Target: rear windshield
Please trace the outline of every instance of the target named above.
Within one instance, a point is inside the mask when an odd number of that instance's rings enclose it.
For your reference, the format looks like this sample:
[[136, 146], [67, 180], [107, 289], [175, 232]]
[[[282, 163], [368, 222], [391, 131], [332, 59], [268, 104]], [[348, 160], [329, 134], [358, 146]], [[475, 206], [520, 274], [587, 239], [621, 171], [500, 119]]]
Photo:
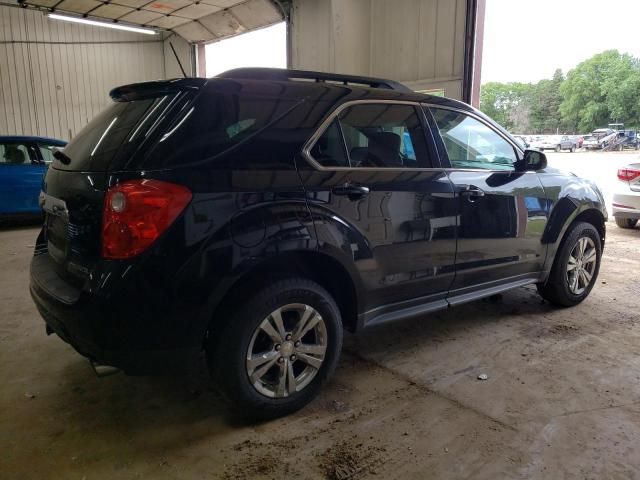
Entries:
[[65, 148], [63, 152], [66, 158], [61, 161], [57, 159], [54, 163], [55, 168], [66, 170], [81, 171], [106, 171], [113, 164], [116, 157], [124, 157], [133, 155], [146, 138], [152, 134], [163, 114], [167, 112], [176, 100], [177, 94], [161, 96], [125, 102], [115, 102], [98, 115], [77, 134]]
[[124, 102], [115, 102], [95, 118], [68, 144], [63, 153], [67, 158], [55, 161], [55, 168], [78, 171], [136, 170], [172, 167], [211, 159], [241, 143], [277, 120], [299, 103], [300, 99], [287, 99], [205, 90], [195, 96], [190, 92]]

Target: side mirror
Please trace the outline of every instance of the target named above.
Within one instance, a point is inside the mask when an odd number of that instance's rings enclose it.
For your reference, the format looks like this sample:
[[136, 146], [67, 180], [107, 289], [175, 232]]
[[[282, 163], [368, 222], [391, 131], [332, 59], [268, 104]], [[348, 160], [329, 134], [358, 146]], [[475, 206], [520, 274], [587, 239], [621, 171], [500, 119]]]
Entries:
[[524, 153], [524, 159], [518, 162], [517, 161], [516, 170], [521, 171], [537, 171], [542, 170], [547, 167], [547, 159], [546, 155], [542, 152], [537, 150], [527, 149]]

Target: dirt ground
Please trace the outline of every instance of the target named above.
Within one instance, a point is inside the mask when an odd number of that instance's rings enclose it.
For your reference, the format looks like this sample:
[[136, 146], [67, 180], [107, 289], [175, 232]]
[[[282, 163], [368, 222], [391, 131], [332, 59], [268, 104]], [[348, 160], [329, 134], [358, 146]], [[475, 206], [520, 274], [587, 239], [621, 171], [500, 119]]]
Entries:
[[98, 380], [86, 361], [55, 336], [48, 337], [27, 292], [28, 265], [36, 232], [34, 228], [0, 230], [0, 479], [272, 479], [287, 478], [322, 479], [533, 478], [619, 479], [640, 477], [640, 258], [640, 229], [624, 232], [611, 223], [598, 284], [586, 302], [572, 309], [556, 309], [541, 300], [531, 287], [413, 321], [391, 325], [348, 337], [337, 373], [320, 397], [305, 409], [290, 417], [257, 425], [240, 424], [230, 419], [218, 400], [200, 379], [129, 377], [119, 374]]

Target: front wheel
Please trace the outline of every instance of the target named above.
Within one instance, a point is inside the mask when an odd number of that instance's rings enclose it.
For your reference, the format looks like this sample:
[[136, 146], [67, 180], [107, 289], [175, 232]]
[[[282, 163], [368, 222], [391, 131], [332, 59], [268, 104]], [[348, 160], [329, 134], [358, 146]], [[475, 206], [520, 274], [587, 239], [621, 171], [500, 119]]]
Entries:
[[555, 148], [555, 152], [559, 153], [560, 151], [561, 153], [561, 147], [562, 146], [558, 145]]
[[573, 225], [563, 241], [557, 253], [547, 282], [543, 284], [538, 284], [538, 290], [542, 297], [554, 304], [566, 307], [576, 305], [581, 302], [588, 296], [596, 281], [600, 266], [602, 248], [599, 233], [592, 224], [581, 222]]
[[314, 282], [301, 278], [287, 278], [262, 287], [251, 299], [235, 308], [235, 313], [230, 314], [220, 332], [214, 330], [209, 332], [210, 341], [206, 351], [212, 378], [235, 410], [245, 417], [265, 419], [279, 417], [300, 409], [316, 396], [325, 380], [334, 372], [341, 350], [343, 333], [340, 312], [335, 302], [326, 290]]
[[625, 229], [631, 229], [635, 228], [636, 224], [638, 223], [638, 219], [615, 217], [615, 221], [618, 227]]

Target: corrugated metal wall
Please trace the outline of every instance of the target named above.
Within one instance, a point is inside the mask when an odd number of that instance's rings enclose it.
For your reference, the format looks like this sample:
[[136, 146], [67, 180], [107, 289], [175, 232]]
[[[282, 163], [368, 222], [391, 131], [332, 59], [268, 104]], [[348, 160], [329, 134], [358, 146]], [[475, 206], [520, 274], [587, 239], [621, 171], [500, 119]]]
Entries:
[[448, 97], [461, 98], [464, 66], [466, 0], [293, 0], [291, 35], [292, 54], [291, 65], [296, 68], [376, 76], [402, 81], [416, 90], [443, 88]]
[[[172, 52], [159, 35], [155, 37], [51, 20], [38, 11], [0, 6], [0, 135], [11, 134], [44, 135], [67, 140], [77, 132], [110, 101], [108, 93], [111, 88], [128, 83], [166, 78], [168, 72], [170, 77], [181, 76]], [[186, 42], [174, 36], [171, 40], [179, 51], [184, 55]], [[188, 72], [191, 68], [190, 49], [187, 45], [184, 63]]]

